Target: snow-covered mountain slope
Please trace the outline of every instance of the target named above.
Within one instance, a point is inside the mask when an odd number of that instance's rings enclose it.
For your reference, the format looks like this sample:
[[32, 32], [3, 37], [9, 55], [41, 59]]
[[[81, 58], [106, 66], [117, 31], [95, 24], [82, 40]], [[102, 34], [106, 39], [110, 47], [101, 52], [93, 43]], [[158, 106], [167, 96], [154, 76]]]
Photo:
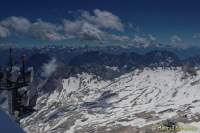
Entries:
[[95, 132], [99, 133], [110, 132], [133, 132], [145, 130], [145, 128], [153, 124], [158, 123], [169, 118], [175, 119], [179, 122], [190, 123], [190, 122], [199, 121], [200, 117], [199, 110], [200, 112], [200, 71], [197, 72], [197, 76], [191, 77], [192, 76], [185, 77], [181, 69], [182, 68], [166, 69], [158, 68], [154, 70], [147, 68], [142, 71], [140, 70], [135, 70], [111, 81], [104, 81], [96, 76], [84, 73], [67, 79], [63, 79], [63, 90], [56, 90], [52, 93], [43, 95], [38, 98], [36, 109], [38, 111], [20, 121], [25, 130], [30, 133], [74, 133]]

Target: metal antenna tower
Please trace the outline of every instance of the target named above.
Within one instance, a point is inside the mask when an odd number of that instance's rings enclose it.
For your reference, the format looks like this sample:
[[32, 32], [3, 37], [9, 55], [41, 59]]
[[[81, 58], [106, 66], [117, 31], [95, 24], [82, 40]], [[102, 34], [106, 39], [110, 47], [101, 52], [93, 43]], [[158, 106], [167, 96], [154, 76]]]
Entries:
[[22, 63], [21, 70], [14, 68], [13, 63], [12, 53], [12, 49], [10, 47], [9, 54], [9, 64], [8, 68], [4, 71], [1, 72], [4, 77], [0, 82], [0, 90], [3, 90], [8, 92], [8, 108], [10, 116], [14, 118], [17, 121], [25, 114], [32, 110], [28, 105], [24, 105], [22, 101], [25, 94], [26, 95], [27, 95], [27, 91], [26, 89], [23, 93], [21, 92], [20, 91], [21, 88], [26, 88], [30, 85], [32, 77], [31, 76], [33, 72], [34, 71], [29, 71], [25, 69], [25, 56], [22, 56]]

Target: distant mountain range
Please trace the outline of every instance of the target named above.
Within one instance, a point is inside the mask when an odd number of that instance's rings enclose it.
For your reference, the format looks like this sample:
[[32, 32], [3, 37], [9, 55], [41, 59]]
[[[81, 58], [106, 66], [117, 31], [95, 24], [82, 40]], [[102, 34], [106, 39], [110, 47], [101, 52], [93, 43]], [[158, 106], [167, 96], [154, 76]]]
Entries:
[[[94, 126], [100, 126], [99, 132], [109, 130], [114, 131], [118, 129], [124, 128], [123, 124], [125, 124], [125, 130], [130, 127], [134, 131], [141, 130], [133, 126], [135, 125], [147, 128], [146, 126], [156, 123], [162, 122], [168, 119], [168, 113], [170, 118], [176, 115], [176, 120], [182, 119], [187, 111], [191, 111], [189, 107], [194, 108], [194, 113], [189, 113], [196, 118], [187, 119], [187, 123], [200, 118], [196, 113], [199, 107], [199, 75], [200, 55], [193, 53], [189, 53], [194, 56], [180, 57], [180, 52], [164, 49], [153, 49], [145, 52], [137, 51], [136, 49], [115, 47], [99, 48], [80, 48], [58, 47], [43, 47], [45, 48], [23, 49], [14, 49], [13, 58], [16, 59], [15, 64], [20, 67], [20, 59], [21, 55], [26, 54], [26, 67], [34, 67], [34, 80], [28, 92], [31, 103], [37, 111], [23, 118], [21, 122], [23, 128], [28, 132], [33, 133], [38, 132], [45, 133], [50, 132], [54, 133], [59, 132], [90, 132]], [[0, 62], [2, 69], [7, 65], [8, 59], [8, 49], [0, 49], [0, 53], [1, 57], [5, 57]], [[0, 104], [5, 105], [6, 100], [5, 93], [1, 91], [0, 96]], [[188, 102], [181, 102], [181, 100], [189, 98]], [[118, 127], [112, 126], [117, 120]], [[109, 126], [104, 127], [101, 123], [105, 123]], [[182, 108], [186, 108], [183, 112]], [[149, 132], [154, 133], [154, 131]]]

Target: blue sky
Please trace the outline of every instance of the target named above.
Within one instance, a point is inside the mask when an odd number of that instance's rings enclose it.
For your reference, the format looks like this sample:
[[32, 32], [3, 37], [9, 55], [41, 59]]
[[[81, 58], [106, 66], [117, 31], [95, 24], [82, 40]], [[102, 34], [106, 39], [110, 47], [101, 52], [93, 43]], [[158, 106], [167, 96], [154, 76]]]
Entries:
[[[83, 21], [93, 25], [86, 25], [86, 30], [89, 28], [93, 31], [84, 31], [84, 37], [83, 36], [82, 31], [76, 29], [77, 32], [81, 32], [81, 40], [84, 40], [86, 35], [88, 41], [95, 41], [92, 37], [96, 37], [99, 42], [101, 34], [98, 33], [102, 31], [105, 37], [109, 34], [109, 38], [114, 35], [114, 40], [108, 40], [103, 37], [104, 43], [106, 42], [119, 43], [119, 39], [123, 38], [122, 44], [139, 43], [151, 43], [154, 41], [165, 44], [176, 45], [188, 45], [186, 46], [194, 45], [198, 46], [200, 42], [200, 7], [199, 9], [200, 1], [196, 0], [47, 0], [20, 0], [16, 1], [6, 0], [2, 0], [0, 7], [0, 21], [3, 21], [11, 16], [22, 17], [33, 23], [40, 21], [41, 26], [45, 26], [45, 32], [48, 27], [52, 28], [50, 32], [55, 35], [53, 31], [58, 30], [41, 23], [49, 23], [61, 27], [63, 24], [64, 19], [72, 21], [72, 22]], [[12, 29], [10, 25], [0, 22], [0, 26], [4, 28], [4, 33], [6, 27], [9, 31], [9, 37], [5, 36], [1, 38], [0, 41], [4, 43], [11, 42], [23, 43], [23, 42], [32, 42], [40, 44], [47, 43], [57, 43], [61, 43], [69, 42], [69, 37], [71, 40], [71, 31], [67, 30], [67, 34], [60, 30], [59, 29], [59, 34], [65, 35], [66, 39], [60, 39], [56, 34], [56, 38], [48, 40], [49, 36], [42, 37], [30, 34], [28, 37], [24, 34], [20, 34]], [[120, 20], [115, 20], [123, 25], [123, 31], [117, 28], [117, 22], [115, 27], [108, 25], [99, 25], [104, 23], [103, 20], [98, 19], [98, 12], [101, 16], [107, 14], [115, 16]], [[86, 21], [83, 15], [86, 11], [88, 15]], [[89, 36], [85, 32], [92, 32]], [[73, 33], [76, 37], [80, 35]], [[96, 35], [90, 36], [93, 32]], [[128, 36], [130, 40], [129, 40], [124, 36]], [[45, 34], [40, 31], [40, 34]], [[0, 27], [0, 34], [2, 28]]]

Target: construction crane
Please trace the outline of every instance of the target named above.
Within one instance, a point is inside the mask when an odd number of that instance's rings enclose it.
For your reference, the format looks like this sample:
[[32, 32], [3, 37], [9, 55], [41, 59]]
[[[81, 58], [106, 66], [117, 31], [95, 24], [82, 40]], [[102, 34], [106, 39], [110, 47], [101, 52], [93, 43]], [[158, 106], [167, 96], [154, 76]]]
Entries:
[[33, 69], [26, 69], [25, 66], [25, 56], [22, 56], [21, 63], [22, 64], [21, 67], [16, 67], [13, 63], [12, 53], [12, 49], [10, 47], [9, 56], [9, 65], [5, 70], [0, 72], [0, 90], [9, 92], [8, 93], [8, 111], [9, 115], [13, 118], [18, 122], [19, 122], [20, 118], [21, 118], [28, 113], [32, 112], [33, 110], [33, 108], [29, 106], [28, 102], [28, 89], [33, 79]]

